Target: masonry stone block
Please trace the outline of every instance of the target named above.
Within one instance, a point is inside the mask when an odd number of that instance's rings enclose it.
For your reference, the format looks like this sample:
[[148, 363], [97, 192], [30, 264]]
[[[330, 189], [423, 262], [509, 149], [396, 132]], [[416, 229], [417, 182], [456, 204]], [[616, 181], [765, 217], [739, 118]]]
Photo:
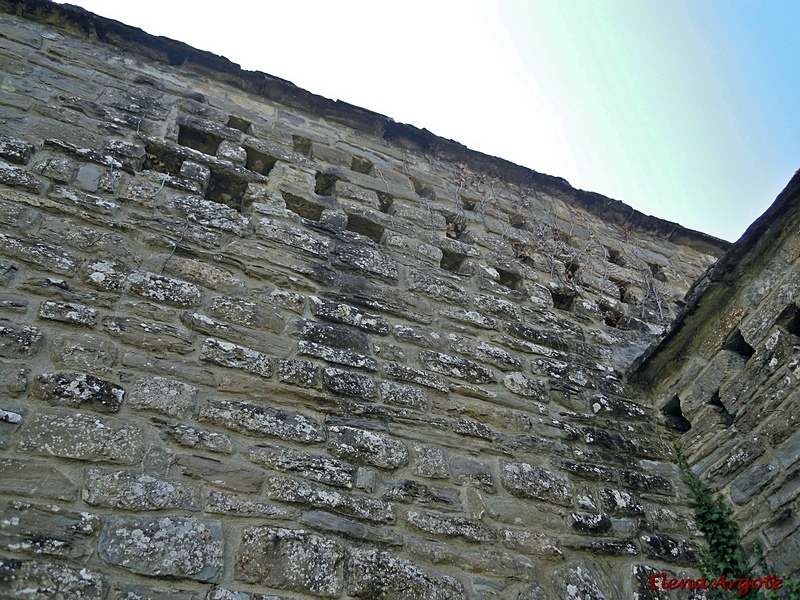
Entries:
[[290, 448], [274, 445], [261, 444], [257, 447], [252, 448], [248, 454], [248, 459], [255, 463], [273, 469], [297, 475], [305, 479], [347, 489], [352, 489], [354, 482], [355, 466], [349, 463], [323, 455], [294, 450]]
[[86, 479], [81, 498], [88, 504], [131, 511], [144, 511], [170, 509], [198, 510], [199, 502], [198, 490], [183, 482], [166, 480], [127, 470], [116, 470], [100, 468], [91, 468], [86, 470]]
[[126, 392], [122, 387], [109, 381], [84, 373], [45, 373], [35, 377], [32, 382], [31, 393], [52, 405], [60, 405], [93, 410], [102, 413], [118, 413]]
[[140, 574], [193, 579], [204, 582], [217, 582], [222, 574], [224, 544], [219, 521], [182, 516], [171, 515], [156, 518], [148, 517], [111, 516], [106, 519], [100, 542], [100, 555], [105, 562]]
[[406, 445], [399, 439], [384, 433], [351, 427], [334, 425], [328, 427], [328, 449], [334, 455], [345, 460], [371, 465], [385, 469], [395, 469], [408, 463], [408, 451]]
[[321, 442], [325, 440], [325, 429], [317, 422], [299, 413], [269, 406], [252, 404], [239, 401], [217, 400], [211, 400], [201, 407], [199, 415], [200, 420], [214, 423], [232, 430], [258, 435], [265, 435], [282, 439], [310, 443]]
[[503, 486], [511, 493], [516, 496], [541, 500], [564, 506], [572, 506], [572, 485], [566, 477], [557, 473], [524, 462], [501, 462], [500, 469], [500, 479]]

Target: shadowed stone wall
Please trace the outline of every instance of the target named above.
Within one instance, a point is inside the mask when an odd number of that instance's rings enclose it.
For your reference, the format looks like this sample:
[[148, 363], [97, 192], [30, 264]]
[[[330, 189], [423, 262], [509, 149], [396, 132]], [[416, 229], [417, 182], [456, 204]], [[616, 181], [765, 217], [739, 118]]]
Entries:
[[727, 247], [725, 242], [637, 212], [618, 202], [570, 188], [565, 182], [486, 156], [374, 113], [314, 96], [264, 74], [244, 72], [224, 60], [74, 9], [42, 2], [3, 2], [0, 20], [0, 160], [0, 595], [29, 597], [253, 599], [296, 598], [681, 598], [646, 588], [651, 572], [697, 575], [697, 532], [668, 437], [644, 392], [622, 375], [680, 311], [685, 293]]

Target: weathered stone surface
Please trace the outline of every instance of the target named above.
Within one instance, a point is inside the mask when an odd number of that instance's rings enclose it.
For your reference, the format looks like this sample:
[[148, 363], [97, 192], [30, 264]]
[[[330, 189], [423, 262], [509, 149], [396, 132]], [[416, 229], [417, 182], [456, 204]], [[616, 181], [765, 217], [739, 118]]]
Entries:
[[573, 512], [570, 516], [573, 529], [594, 535], [601, 535], [610, 531], [612, 527], [611, 520], [603, 514], [595, 513]]
[[164, 425], [163, 430], [167, 438], [182, 446], [226, 454], [231, 454], [233, 451], [233, 444], [229, 435], [225, 433], [203, 429], [187, 425], [180, 424]]
[[31, 156], [35, 151], [35, 147], [30, 143], [22, 139], [13, 136], [5, 135], [0, 135], [0, 157], [10, 162], [23, 165], [27, 164]]
[[486, 543], [495, 541], [497, 537], [496, 531], [487, 527], [478, 521], [457, 517], [450, 516], [439, 513], [416, 511], [408, 511], [407, 516], [407, 522], [412, 526], [424, 532], [449, 538], [458, 537], [472, 543]]
[[26, 358], [35, 355], [41, 349], [43, 338], [43, 331], [38, 327], [18, 324], [4, 319], [0, 319], [0, 357], [9, 358]]
[[128, 344], [135, 345], [159, 355], [165, 352], [172, 352], [180, 354], [187, 354], [192, 351], [192, 336], [189, 331], [176, 328], [169, 325], [153, 322], [147, 322], [137, 318], [127, 317], [107, 316], [102, 319], [103, 329], [110, 335]]
[[341, 566], [344, 556], [343, 546], [335, 540], [302, 530], [267, 527], [251, 527], [244, 531], [240, 548], [236, 558], [235, 579], [252, 584], [258, 584], [325, 597], [339, 597], [343, 587]]
[[445, 392], [449, 391], [449, 385], [444, 379], [436, 375], [433, 375], [423, 371], [407, 367], [393, 362], [391, 362], [384, 365], [384, 372], [386, 376], [403, 381], [414, 383], [440, 391]]
[[194, 410], [194, 405], [197, 392], [197, 388], [188, 384], [163, 377], [149, 377], [143, 376], [136, 379], [128, 399], [128, 404], [134, 408], [152, 410], [170, 416], [184, 418], [190, 417]]
[[302, 514], [298, 520], [301, 523], [320, 529], [355, 539], [395, 546], [403, 545], [403, 537], [387, 528], [366, 524], [323, 511], [309, 511]]
[[199, 419], [220, 425], [232, 430], [259, 435], [266, 435], [283, 439], [304, 442], [320, 442], [325, 440], [325, 430], [321, 425], [299, 413], [276, 408], [237, 401], [219, 400], [211, 400], [200, 408]]
[[100, 542], [100, 556], [107, 563], [125, 568], [137, 573], [166, 577], [182, 577], [207, 582], [217, 582], [222, 574], [223, 558], [223, 540], [220, 524], [216, 521], [175, 515], [155, 518], [110, 516], [106, 520]]
[[237, 516], [266, 518], [264, 517], [285, 518], [293, 518], [297, 516], [298, 511], [270, 504], [256, 500], [251, 500], [241, 495], [215, 491], [209, 491], [205, 508], [206, 512], [218, 514], [227, 514]]
[[314, 387], [318, 386], [320, 369], [318, 365], [310, 361], [291, 359], [281, 359], [278, 365], [278, 380], [302, 387]]
[[488, 440], [493, 440], [493, 435], [491, 429], [482, 423], [470, 419], [462, 418], [451, 420], [451, 429], [456, 433], [467, 436]]
[[354, 549], [349, 552], [347, 567], [348, 576], [347, 585], [347, 593], [352, 596], [380, 600], [403, 600], [407, 598], [425, 598], [429, 600], [459, 600], [468, 598], [463, 583], [457, 579], [444, 573], [424, 569], [407, 560], [376, 550]]
[[39, 317], [44, 319], [91, 327], [95, 325], [97, 320], [97, 310], [81, 304], [75, 303], [55, 301], [44, 301], [40, 306], [38, 313]]
[[514, 551], [544, 559], [564, 559], [563, 553], [556, 538], [539, 532], [533, 532], [526, 530], [501, 529], [498, 533], [498, 537], [504, 546]]
[[541, 402], [548, 401], [547, 387], [542, 379], [531, 379], [519, 372], [514, 372], [506, 374], [502, 381], [503, 385], [512, 392], [516, 394], [534, 399]]
[[99, 418], [81, 413], [57, 414], [40, 413], [35, 415], [20, 435], [19, 444], [20, 449], [36, 454], [49, 455], [88, 461], [108, 461], [123, 464], [135, 464], [141, 460], [143, 452], [143, 436], [140, 428], [117, 420]]
[[94, 540], [90, 539], [98, 532], [100, 525], [100, 518], [95, 514], [66, 511], [55, 505], [44, 506], [17, 502], [12, 502], [4, 509], [0, 526], [0, 547], [6, 551], [29, 555], [48, 556], [55, 556], [72, 559], [86, 557], [92, 553]]
[[28, 172], [24, 169], [0, 163], [0, 183], [8, 186], [21, 188], [34, 193], [39, 193], [44, 186], [43, 182]]
[[477, 460], [457, 455], [453, 455], [450, 460], [449, 473], [453, 483], [460, 485], [467, 484], [491, 492], [495, 492], [495, 483], [491, 468], [487, 465]]
[[423, 411], [427, 411], [430, 405], [430, 403], [424, 390], [414, 386], [387, 381], [380, 382], [380, 393], [382, 402], [393, 405], [403, 407], [414, 408]]
[[343, 266], [366, 272], [391, 281], [396, 281], [398, 277], [398, 269], [396, 261], [388, 257], [376, 247], [364, 244], [337, 244], [332, 253], [332, 259], [335, 264], [339, 263]]
[[414, 459], [412, 470], [417, 475], [428, 478], [447, 478], [450, 473], [447, 462], [447, 456], [443, 448], [416, 443], [413, 445]]
[[691, 542], [687, 540], [679, 540], [667, 535], [659, 535], [646, 533], [639, 536], [642, 546], [646, 555], [654, 559], [667, 561], [676, 564], [691, 566], [698, 564], [699, 556], [696, 546]]
[[635, 516], [644, 514], [644, 509], [637, 498], [632, 494], [623, 490], [611, 488], [602, 488], [601, 495], [605, 508], [613, 514]]
[[248, 454], [248, 459], [254, 462], [282, 472], [291, 473], [310, 480], [348, 489], [353, 487], [356, 466], [327, 456], [298, 451], [286, 447], [261, 445], [258, 447], [252, 448]]
[[327, 240], [312, 235], [305, 230], [291, 225], [267, 218], [262, 218], [259, 222], [256, 230], [256, 234], [264, 239], [276, 242], [307, 253], [314, 256], [326, 256], [328, 252], [330, 245]]
[[133, 511], [175, 509], [197, 510], [199, 494], [197, 490], [182, 482], [159, 479], [146, 474], [123, 470], [113, 470], [97, 468], [91, 468], [86, 471], [86, 480], [82, 494], [83, 500], [90, 505], [107, 507]]
[[417, 270], [408, 270], [407, 274], [409, 287], [413, 291], [417, 291], [435, 300], [456, 304], [460, 306], [467, 306], [467, 295], [462, 286], [457, 283], [451, 283], [443, 279], [432, 276]]
[[240, 234], [249, 224], [249, 219], [235, 210], [223, 204], [195, 197], [184, 197], [174, 196], [169, 198], [167, 208], [183, 214], [187, 220], [205, 227], [209, 227], [236, 234]]
[[458, 494], [451, 490], [430, 486], [414, 480], [406, 479], [398, 480], [384, 480], [382, 498], [387, 501], [410, 502], [425, 504], [439, 504], [454, 507], [459, 507], [461, 502]]
[[21, 560], [10, 558], [0, 558], [0, 596], [10, 598], [24, 597], [33, 600], [45, 600], [57, 598], [94, 599], [101, 600], [106, 595], [107, 585], [100, 573], [83, 567], [71, 567], [39, 559]]
[[144, 297], [180, 307], [189, 307], [198, 305], [202, 297], [201, 291], [194, 284], [152, 273], [136, 271], [127, 277], [130, 291]]
[[227, 463], [222, 461], [199, 456], [187, 455], [177, 455], [174, 461], [185, 475], [201, 479], [213, 485], [237, 492], [250, 493], [259, 492], [264, 480], [263, 470], [251, 468], [241, 465]]
[[47, 373], [36, 376], [33, 381], [31, 390], [34, 395], [52, 405], [62, 405], [77, 408], [90, 409], [102, 413], [114, 413], [118, 412], [123, 401], [125, 393], [122, 387], [111, 382], [85, 373]]
[[24, 240], [0, 233], [0, 252], [12, 256], [16, 259], [56, 273], [67, 275], [73, 274], [78, 270], [80, 263], [78, 258], [58, 247], [39, 242]]
[[432, 351], [420, 351], [420, 359], [427, 368], [437, 373], [466, 380], [471, 383], [480, 384], [492, 383], [496, 381], [494, 373], [489, 369], [471, 361]]
[[504, 487], [515, 496], [538, 499], [564, 506], [572, 506], [572, 486], [567, 478], [557, 473], [522, 462], [501, 462], [501, 482]]
[[[163, 587], [143, 585], [123, 582], [115, 586], [111, 593], [110, 600], [203, 600], [204, 597], [192, 591], [177, 589], [164, 589]], [[237, 598], [235, 600], [241, 600]]]
[[578, 600], [607, 600], [607, 597], [599, 587], [596, 581], [585, 565], [580, 564], [570, 565], [557, 570], [552, 575], [552, 581], [553, 585], [559, 593], [561, 598], [574, 598]]
[[77, 496], [78, 488], [67, 476], [53, 466], [43, 461], [31, 459], [0, 458], [0, 492], [8, 494], [16, 494], [56, 500], [71, 501]]
[[326, 509], [345, 515], [379, 523], [389, 523], [394, 521], [394, 513], [391, 505], [372, 498], [352, 494], [348, 494], [281, 476], [271, 476], [267, 478], [264, 492], [267, 497], [284, 502], [306, 504], [316, 508]]
[[395, 469], [408, 463], [408, 450], [402, 441], [387, 434], [346, 426], [329, 426], [328, 431], [328, 448], [331, 453], [340, 458], [358, 463], [364, 463], [385, 469]]
[[201, 351], [200, 360], [231, 368], [239, 369], [266, 378], [272, 377], [273, 371], [273, 358], [249, 348], [220, 340], [211, 338], [206, 338]]
[[310, 304], [313, 314], [321, 319], [336, 323], [341, 323], [353, 326], [363, 330], [380, 334], [388, 334], [391, 329], [386, 318], [365, 312], [358, 308], [350, 305], [325, 300], [314, 296], [309, 296]]
[[371, 371], [377, 371], [377, 362], [372, 358], [350, 351], [337, 349], [321, 345], [313, 342], [302, 341], [298, 343], [297, 355], [304, 355], [311, 356], [322, 359], [328, 362], [359, 368]]
[[322, 372], [322, 383], [324, 387], [334, 393], [354, 397], [366, 399], [374, 398], [377, 393], [377, 388], [374, 378], [353, 372], [331, 367], [327, 367]]

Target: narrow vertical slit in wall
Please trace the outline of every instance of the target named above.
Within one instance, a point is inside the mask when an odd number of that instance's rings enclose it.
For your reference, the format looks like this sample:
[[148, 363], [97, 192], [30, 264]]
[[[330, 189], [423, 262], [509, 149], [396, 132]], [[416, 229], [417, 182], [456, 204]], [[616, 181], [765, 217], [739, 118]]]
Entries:
[[440, 262], [440, 268], [451, 272], [457, 274], [459, 273], [460, 268], [466, 257], [465, 255], [442, 250], [442, 258]]
[[352, 171], [367, 175], [370, 175], [374, 167], [373, 163], [369, 160], [363, 157], [353, 156], [351, 163], [351, 169]]
[[358, 215], [349, 215], [346, 230], [363, 235], [371, 239], [377, 243], [381, 243], [384, 232], [384, 227], [376, 223]]
[[181, 145], [204, 153], [208, 155], [215, 156], [219, 146], [222, 141], [221, 137], [211, 133], [205, 132], [183, 125], [179, 125], [178, 142]]
[[728, 337], [722, 346], [722, 349], [732, 351], [746, 358], [749, 358], [755, 354], [755, 349], [749, 345], [742, 335], [740, 329], [736, 328]]
[[265, 176], [268, 176], [270, 172], [277, 162], [277, 159], [252, 148], [245, 145], [246, 157], [247, 155], [246, 168], [250, 170]]
[[237, 117], [233, 115], [230, 115], [226, 125], [231, 128], [236, 129], [244, 133], [248, 133], [251, 127], [251, 123], [244, 119]]
[[283, 191], [282, 196], [286, 204], [287, 209], [304, 218], [319, 222], [319, 220], [325, 207], [321, 205], [285, 191]]
[[312, 150], [312, 141], [308, 138], [303, 136], [297, 135], [292, 135], [293, 145], [293, 150], [297, 153], [310, 158]]
[[680, 403], [680, 398], [676, 395], [662, 408], [662, 412], [677, 432], [684, 433], [690, 430], [692, 426], [691, 422], [683, 416]]
[[322, 196], [333, 196], [336, 182], [341, 179], [335, 175], [318, 172], [316, 178], [315, 193]]

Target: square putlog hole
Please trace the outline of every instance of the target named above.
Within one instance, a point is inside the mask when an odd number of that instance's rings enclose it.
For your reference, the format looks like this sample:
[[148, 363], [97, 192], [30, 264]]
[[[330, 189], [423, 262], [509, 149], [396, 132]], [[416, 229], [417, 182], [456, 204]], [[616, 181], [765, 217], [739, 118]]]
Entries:
[[226, 205], [240, 212], [243, 212], [243, 198], [247, 189], [248, 181], [226, 172], [216, 170], [212, 170], [205, 196], [206, 199], [222, 204]]
[[499, 283], [504, 286], [510, 289], [515, 290], [519, 290], [523, 279], [520, 275], [498, 268], [497, 271], [500, 277]]
[[334, 194], [336, 182], [340, 180], [340, 178], [331, 174], [326, 174], [318, 172], [316, 176], [315, 194], [323, 196], [331, 196]]
[[222, 140], [220, 136], [183, 125], [179, 125], [178, 142], [180, 145], [191, 148], [211, 156], [215, 156]]
[[380, 244], [384, 233], [384, 227], [370, 220], [358, 215], [349, 215], [346, 230], [357, 233], [365, 236]]
[[226, 126], [238, 130], [244, 133], [248, 133], [251, 127], [251, 123], [244, 119], [237, 117], [233, 115], [230, 115]]
[[277, 162], [277, 159], [254, 149], [250, 147], [245, 146], [246, 156], [247, 156], [246, 165], [247, 169], [265, 176], [268, 176], [270, 172]]
[[440, 262], [440, 268], [459, 275], [459, 271], [466, 257], [465, 255], [455, 253], [444, 250], [442, 250], [442, 258]]
[[357, 156], [353, 156], [351, 164], [351, 169], [352, 171], [367, 175], [370, 175], [374, 167], [373, 163], [369, 160], [365, 158]]
[[311, 201], [302, 197], [283, 191], [282, 194], [287, 209], [304, 218], [314, 221], [319, 221], [324, 209], [323, 205]]

